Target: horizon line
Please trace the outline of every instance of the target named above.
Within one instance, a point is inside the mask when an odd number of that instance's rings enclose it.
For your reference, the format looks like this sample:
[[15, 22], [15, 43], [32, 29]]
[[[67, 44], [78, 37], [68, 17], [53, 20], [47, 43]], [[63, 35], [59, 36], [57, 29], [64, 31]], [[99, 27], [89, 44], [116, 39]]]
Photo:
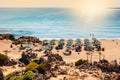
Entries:
[[[69, 9], [73, 9], [69, 7], [0, 7], [1, 8], [60, 8]], [[109, 9], [120, 9], [120, 7], [108, 7], [110, 8], [106, 8]]]

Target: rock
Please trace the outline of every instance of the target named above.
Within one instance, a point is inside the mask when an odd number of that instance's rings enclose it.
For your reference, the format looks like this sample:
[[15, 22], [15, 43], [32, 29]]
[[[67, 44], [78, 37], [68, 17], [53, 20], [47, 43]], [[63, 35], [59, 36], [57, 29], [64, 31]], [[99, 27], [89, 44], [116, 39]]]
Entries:
[[52, 76], [52, 73], [50, 71], [46, 71], [45, 74], [45, 78], [48, 79]]
[[104, 78], [104, 80], [112, 80], [109, 74], [106, 74]]
[[67, 73], [67, 71], [62, 69], [59, 69], [58, 72], [58, 74], [62, 75], [66, 75]]
[[65, 61], [61, 61], [60, 60], [59, 65], [65, 65], [67, 63]]
[[48, 57], [48, 61], [51, 62], [53, 62], [58, 61], [53, 57]]
[[45, 60], [42, 56], [39, 60], [39, 63], [43, 63], [47, 62], [46, 59]]
[[109, 62], [106, 60], [102, 60], [99, 62], [98, 63], [96, 66], [100, 68], [105, 71], [116, 72], [120, 72], [120, 65], [118, 65], [116, 60], [112, 61], [113, 62]]
[[35, 37], [29, 36], [25, 36], [21, 37], [17, 39], [16, 38], [13, 42], [13, 44], [20, 44], [28, 42], [28, 45], [31, 41], [33, 44], [34, 46], [35, 44], [33, 43], [40, 43], [42, 41], [38, 40], [40, 39]]
[[63, 61], [62, 57], [58, 54], [49, 54], [48, 57], [48, 62], [61, 61]]
[[37, 74], [36, 73], [35, 78], [34, 80], [45, 80], [44, 77], [44, 75], [42, 74]]
[[79, 73], [78, 72], [74, 72], [73, 75], [74, 76], [79, 76]]
[[21, 56], [20, 61], [24, 63], [25, 65], [29, 64], [32, 58], [36, 58], [37, 56], [37, 54], [29, 52], [23, 52], [22, 54], [22, 58]]
[[54, 69], [54, 71], [59, 69], [60, 67], [57, 65], [55, 65], [53, 69]]
[[50, 72], [52, 73], [52, 77], [57, 77], [57, 73], [54, 71]]
[[97, 77], [99, 77], [96, 73], [92, 73], [92, 76]]
[[6, 66], [10, 66], [18, 64], [16, 63], [18, 62], [13, 59], [12, 59], [10, 60], [9, 60], [7, 64], [6, 65]]
[[10, 40], [14, 40], [15, 39], [13, 35], [11, 34], [0, 34], [0, 40], [4, 40], [5, 39]]
[[34, 37], [30, 36], [24, 36], [17, 39], [20, 40], [23, 42], [25, 41], [30, 42], [39, 43], [40, 42], [39, 38]]
[[25, 67], [25, 64], [22, 63], [17, 66], [21, 67]]
[[55, 58], [59, 61], [63, 61], [62, 57], [58, 54], [54, 54]]

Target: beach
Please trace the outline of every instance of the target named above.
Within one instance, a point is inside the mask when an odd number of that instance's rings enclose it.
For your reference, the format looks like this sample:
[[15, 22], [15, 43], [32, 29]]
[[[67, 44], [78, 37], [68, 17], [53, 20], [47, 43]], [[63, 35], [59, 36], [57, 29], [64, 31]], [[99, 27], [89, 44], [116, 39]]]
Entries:
[[0, 80], [120, 80], [120, 5], [120, 0], [80, 0], [59, 0], [61, 1], [55, 0], [41, 0], [37, 1], [29, 0], [0, 0], [0, 7]]
[[[67, 55], [63, 54], [65, 52], [66, 48], [65, 44], [66, 45], [68, 40], [67, 39], [63, 42], [65, 43], [63, 48], [64, 49], [58, 50], [57, 50], [54, 48], [58, 45], [58, 41], [60, 40], [55, 40], [55, 44], [52, 50], [52, 53], [55, 54], [56, 54], [56, 53], [60, 55], [66, 63], [75, 63], [77, 60], [82, 59], [87, 60], [87, 56], [86, 53], [92, 53], [92, 58], [92, 62], [97, 61], [99, 61], [99, 54], [97, 54], [101, 51], [97, 51], [92, 52], [90, 51], [86, 51], [84, 50], [84, 46], [82, 46], [82, 51], [80, 52], [75, 52], [74, 48], [71, 53], [71, 55]], [[101, 47], [105, 49], [105, 50], [100, 52], [102, 53], [101, 58], [101, 59], [105, 59], [109, 61], [118, 60], [116, 61], [120, 62], [120, 54], [119, 56], [120, 52], [119, 54], [120, 50], [119, 52], [120, 46], [120, 40], [118, 39], [98, 39], [101, 43]], [[10, 46], [12, 43], [12, 41], [10, 40], [0, 40], [0, 45], [1, 45], [0, 49], [0, 53], [3, 54], [7, 55], [10, 59], [14, 59], [17, 60], [21, 58], [21, 55], [23, 51], [26, 51], [24, 50], [19, 50], [20, 45], [12, 45], [12, 49]], [[23, 44], [23, 46], [27, 46], [26, 45], [31, 47], [32, 48], [34, 53], [36, 53], [38, 55], [38, 59], [39, 58], [44, 55], [44, 50], [39, 52], [40, 51], [36, 51], [36, 49], [38, 49], [42, 48], [42, 46], [38, 44], [33, 45], [31, 44], [27, 45], [29, 44]], [[19, 67], [17, 67], [17, 65], [15, 65], [16, 67], [15, 68], [10, 66], [5, 66], [1, 67], [3, 70], [4, 75], [6, 75], [14, 71], [19, 69]], [[84, 44], [84, 39], [81, 39], [81, 43]], [[90, 57], [91, 55], [88, 55], [88, 59], [90, 62]], [[76, 42], [76, 40], [73, 40], [73, 44], [77, 43]], [[50, 42], [50, 40], [47, 41]], [[92, 42], [92, 40], [89, 41]]]

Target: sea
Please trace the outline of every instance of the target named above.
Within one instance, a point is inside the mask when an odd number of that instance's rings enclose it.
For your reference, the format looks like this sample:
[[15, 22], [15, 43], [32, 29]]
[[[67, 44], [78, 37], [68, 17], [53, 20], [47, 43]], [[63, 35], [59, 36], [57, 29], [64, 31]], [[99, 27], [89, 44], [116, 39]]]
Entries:
[[12, 34], [17, 38], [23, 36], [34, 36], [40, 38], [54, 39], [57, 38], [71, 38], [69, 39], [78, 38], [91, 38], [90, 34], [94, 35], [94, 37], [99, 38], [105, 38], [109, 39], [116, 38], [116, 39], [120, 38], [120, 9], [110, 9], [108, 10], [109, 16], [105, 18], [99, 22], [93, 25], [89, 24], [86, 23], [85, 20], [80, 17], [79, 20], [72, 11], [71, 9], [63, 8], [0, 8], [0, 34]]

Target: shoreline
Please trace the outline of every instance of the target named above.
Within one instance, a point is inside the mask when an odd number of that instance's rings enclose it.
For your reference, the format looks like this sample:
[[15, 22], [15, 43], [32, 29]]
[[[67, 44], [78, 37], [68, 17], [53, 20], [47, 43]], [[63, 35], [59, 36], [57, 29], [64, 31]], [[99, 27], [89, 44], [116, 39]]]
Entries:
[[[80, 38], [82, 37], [78, 38], [43, 38], [33, 35], [35, 36], [27, 35], [29, 37], [34, 37], [38, 38], [42, 40], [46, 40], [45, 39], [49, 40], [56, 39], [54, 40], [66, 39], [64, 40], [73, 39], [71, 40], [82, 39], [80, 40], [85, 39], [91, 39], [93, 38], [89, 36], [90, 37]], [[95, 38], [96, 38], [100, 40], [103, 39], [111, 40], [115, 39], [116, 40], [120, 40], [120, 37], [116, 38], [111, 38], [101, 37], [103, 38], [96, 37], [92, 37]], [[18, 37], [17, 35], [17, 38], [14, 34], [10, 34], [11, 35], [16, 39], [21, 38], [19, 37], [24, 37], [24, 35]], [[9, 35], [9, 33], [2, 33], [4, 34], [0, 33], [1, 36], [1, 34], [4, 35], [8, 34]], [[25, 37], [26, 37], [26, 36], [25, 35]]]
[[[38, 36], [39, 39], [44, 40], [52, 40], [53, 39], [58, 40], [63, 39], [67, 40], [70, 39], [74, 40], [79, 39], [83, 40], [84, 39], [93, 39], [91, 38], [39, 38]], [[108, 40], [120, 40], [120, 38], [96, 38], [99, 40], [105, 40], [103, 39]]]
[[[71, 40], [82, 39], [80, 40], [88, 39], [92, 40], [92, 38], [42, 38], [34, 36], [29, 36], [31, 37], [35, 37], [40, 39], [41, 40], [49, 40], [56, 39], [54, 40], [66, 39], [64, 40], [73, 39]], [[97, 38], [95, 39], [104, 40], [104, 39], [107, 40], [120, 40], [120, 38]], [[19, 36], [18, 38], [14, 38], [16, 39], [20, 38]], [[23, 37], [22, 35], [21, 37]], [[94, 36], [94, 38], [95, 38], [95, 37]]]

